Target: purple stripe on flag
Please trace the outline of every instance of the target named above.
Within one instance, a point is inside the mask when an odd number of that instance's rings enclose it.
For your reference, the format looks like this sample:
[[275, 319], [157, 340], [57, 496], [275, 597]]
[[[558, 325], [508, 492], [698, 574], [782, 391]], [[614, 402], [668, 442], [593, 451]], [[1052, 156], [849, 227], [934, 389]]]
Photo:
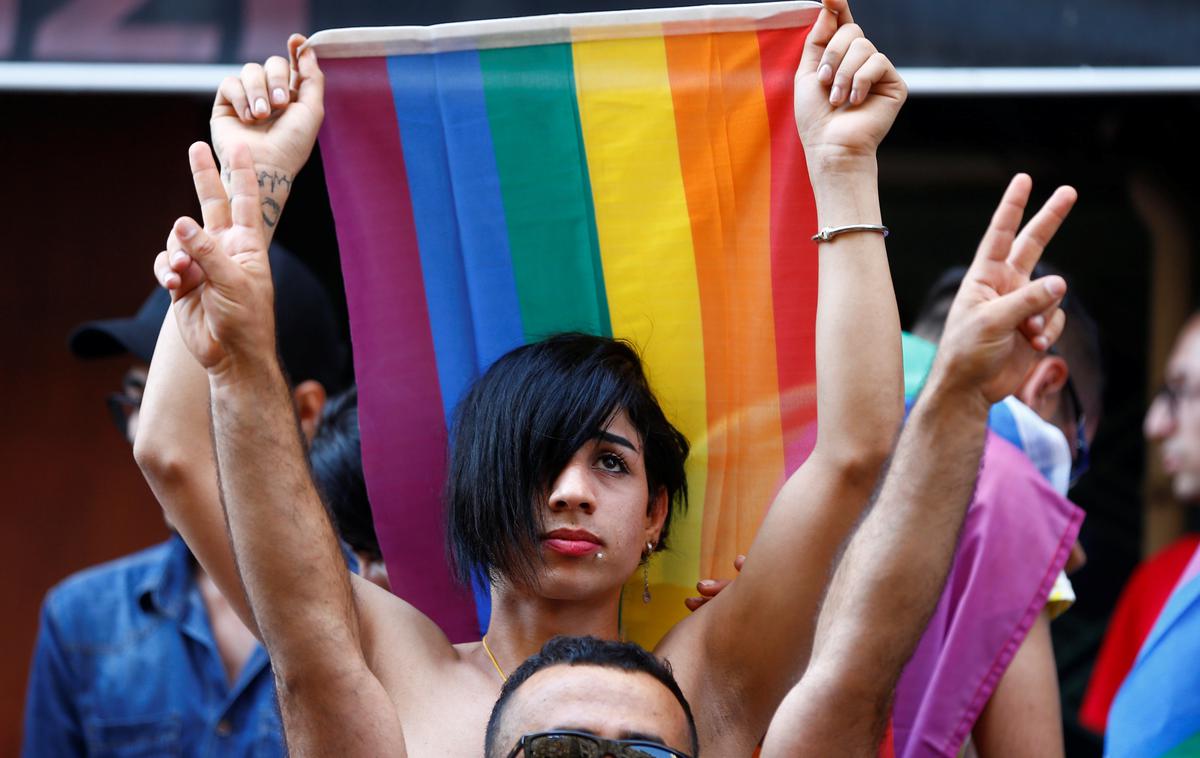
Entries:
[[337, 223], [337, 233], [347, 294], [359, 392], [364, 468], [380, 543], [387, 562], [393, 591], [437, 622], [453, 642], [478, 638], [472, 599], [450, 576], [443, 546], [443, 518], [439, 496], [446, 470], [446, 430], [406, 171], [384, 58], [323, 60], [322, 65], [330, 86], [324, 103], [328, 114], [320, 139], [331, 204]]

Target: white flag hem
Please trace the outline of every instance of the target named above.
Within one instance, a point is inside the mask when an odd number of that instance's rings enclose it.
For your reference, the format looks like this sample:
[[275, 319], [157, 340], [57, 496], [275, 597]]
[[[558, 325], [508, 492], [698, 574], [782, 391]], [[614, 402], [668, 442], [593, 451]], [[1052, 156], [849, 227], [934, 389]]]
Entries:
[[449, 23], [429, 26], [363, 27], [324, 30], [316, 33], [306, 43], [322, 58], [376, 57], [518, 47], [532, 45], [571, 43], [592, 40], [634, 38], [664, 35], [663, 24], [670, 24], [669, 35], [704, 34], [722, 32], [755, 32], [806, 26], [814, 20], [822, 4], [809, 0], [562, 14]]

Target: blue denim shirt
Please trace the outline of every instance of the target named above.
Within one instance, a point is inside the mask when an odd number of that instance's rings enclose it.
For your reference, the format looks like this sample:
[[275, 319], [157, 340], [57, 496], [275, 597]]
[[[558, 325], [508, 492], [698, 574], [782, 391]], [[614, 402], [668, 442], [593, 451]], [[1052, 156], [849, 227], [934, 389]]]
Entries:
[[176, 536], [162, 544], [71, 576], [48, 593], [43, 605], [26, 704], [23, 753], [27, 758], [76, 756], [284, 756], [284, 740], [268, 659], [261, 646], [256, 648], [231, 688], [215, 643], [201, 595], [193, 577], [192, 558], [183, 540]]

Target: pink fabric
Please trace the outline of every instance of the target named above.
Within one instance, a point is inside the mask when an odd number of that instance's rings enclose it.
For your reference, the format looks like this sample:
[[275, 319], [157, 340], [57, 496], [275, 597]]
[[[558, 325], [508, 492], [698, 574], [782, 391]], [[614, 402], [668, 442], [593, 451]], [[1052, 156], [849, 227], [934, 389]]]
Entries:
[[1175, 589], [1177, 590], [1182, 586], [1187, 583], [1200, 574], [1200, 548], [1198, 548], [1185, 569]]
[[1020, 450], [989, 431], [975, 496], [968, 511], [956, 553], [939, 605], [899, 682], [893, 714], [897, 757], [956, 756], [999, 681], [1041, 610], [1057, 577], [1066, 562], [1085, 513], [1056, 492]]

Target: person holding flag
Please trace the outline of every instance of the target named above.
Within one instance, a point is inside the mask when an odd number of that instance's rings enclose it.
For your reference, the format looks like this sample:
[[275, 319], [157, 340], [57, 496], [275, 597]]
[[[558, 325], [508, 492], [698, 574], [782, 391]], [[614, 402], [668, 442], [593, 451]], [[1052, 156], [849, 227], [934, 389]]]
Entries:
[[[295, 37], [296, 102], [288, 102], [286, 61], [273, 59], [223, 84], [214, 109], [213, 140], [232, 193], [228, 198], [208, 146], [195, 144], [189, 153], [205, 225], [181, 218], [154, 266], [160, 283], [172, 291], [177, 335], [160, 344], [147, 386], [139, 446], [139, 460], [174, 523], [271, 652], [292, 750], [325, 754], [347, 749], [425, 755], [466, 755], [478, 751], [492, 703], [509, 671], [558, 633], [616, 639], [621, 586], [665, 539], [673, 504], [682, 500], [685, 441], [666, 421], [629, 346], [602, 338], [567, 336], [528, 346], [506, 356], [476, 386], [454, 436], [451, 487], [466, 495], [450, 508], [475, 508], [480, 531], [461, 529], [450, 536], [458, 557], [484, 569], [492, 579], [493, 612], [487, 636], [479, 642], [452, 645], [432, 621], [407, 603], [345, 573], [303, 459], [290, 411], [280, 398], [266, 262], [259, 253], [310, 150], [322, 115], [322, 76], [312, 53]], [[907, 94], [892, 64], [863, 35], [844, 0], [827, 0], [806, 41], [795, 83], [796, 124], [805, 150], [821, 227], [817, 381], [821, 429], [813, 454], [781, 490], [736, 582], [669, 633], [655, 651], [668, 660], [700, 720], [699, 746], [710, 755], [748, 755], [760, 740], [775, 709], [808, 664], [819, 603], [836, 554], [873, 492], [902, 415], [898, 318], [880, 228], [875, 153]], [[205, 395], [209, 396], [222, 504], [210, 495], [214, 480]], [[164, 478], [154, 460], [181, 461], [187, 475]], [[512, 403], [499, 402], [504, 388], [522, 390]], [[1029, 339], [1044, 342], [1045, 318]]]

